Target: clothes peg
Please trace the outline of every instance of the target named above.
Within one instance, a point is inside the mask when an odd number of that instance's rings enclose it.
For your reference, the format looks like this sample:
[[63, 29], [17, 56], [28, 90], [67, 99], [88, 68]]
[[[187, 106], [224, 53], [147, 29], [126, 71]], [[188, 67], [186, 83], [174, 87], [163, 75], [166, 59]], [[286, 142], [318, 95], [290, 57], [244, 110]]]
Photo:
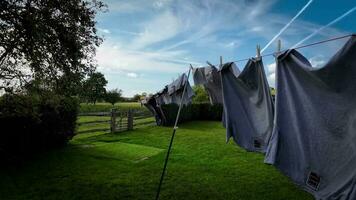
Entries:
[[190, 69], [193, 70], [194, 69], [191, 63], [190, 65]]
[[281, 52], [282, 44], [280, 38], [278, 41], [277, 51], [278, 53]]
[[221, 55], [220, 57], [220, 64], [221, 68], [223, 64], [223, 59]]
[[205, 62], [210, 66], [213, 67], [215, 66], [213, 65], [208, 61]]
[[261, 49], [260, 45], [257, 45], [256, 50], [257, 52], [256, 57], [259, 58], [261, 57]]

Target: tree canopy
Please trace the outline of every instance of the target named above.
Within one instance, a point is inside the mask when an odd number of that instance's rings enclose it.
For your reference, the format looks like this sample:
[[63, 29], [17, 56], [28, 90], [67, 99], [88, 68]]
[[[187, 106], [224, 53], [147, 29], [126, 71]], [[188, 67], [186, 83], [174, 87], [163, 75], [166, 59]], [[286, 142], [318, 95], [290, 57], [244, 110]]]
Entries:
[[88, 102], [96, 104], [94, 103], [96, 103], [98, 99], [106, 97], [105, 96], [106, 91], [105, 86], [106, 86], [108, 82], [105, 78], [103, 74], [99, 72], [94, 72], [96, 73], [91, 73], [89, 76], [83, 83], [81, 94], [82, 98]]
[[0, 89], [10, 90], [15, 88], [19, 88], [31, 80], [41, 80], [41, 85], [65, 94], [69, 93], [73, 93], [71, 88], [75, 87], [80, 81], [84, 77], [95, 70], [95, 64], [94, 59], [96, 47], [100, 45], [103, 40], [97, 34], [95, 18], [98, 11], [104, 11], [106, 6], [99, 0], [2, 0], [0, 2]]
[[110, 103], [114, 106], [115, 103], [119, 102], [122, 98], [122, 90], [116, 89], [112, 89], [114, 90], [110, 90], [106, 92], [105, 97], [106, 98], [104, 98], [106, 102]]

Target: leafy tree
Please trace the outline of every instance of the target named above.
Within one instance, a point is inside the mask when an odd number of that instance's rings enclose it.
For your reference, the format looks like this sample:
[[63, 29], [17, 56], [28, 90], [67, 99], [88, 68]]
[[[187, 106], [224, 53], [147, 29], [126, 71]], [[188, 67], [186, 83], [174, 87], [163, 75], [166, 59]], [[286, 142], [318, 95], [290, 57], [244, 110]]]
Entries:
[[115, 90], [110, 90], [106, 92], [105, 97], [105, 101], [110, 103], [114, 106], [115, 103], [119, 102], [122, 98], [122, 90], [114, 89]]
[[195, 93], [195, 97], [194, 95], [192, 102], [193, 100], [193, 103], [204, 103], [209, 102], [209, 98], [208, 94], [202, 85], [195, 85], [194, 84], [193, 89]]
[[88, 78], [88, 79], [85, 80], [83, 84], [82, 94], [82, 98], [83, 98], [88, 102], [96, 104], [94, 103], [96, 103], [98, 99], [105, 97], [106, 90], [105, 87], [106, 86], [108, 82], [105, 78], [103, 74], [99, 72], [94, 72], [96, 73], [91, 73]]
[[141, 99], [141, 94], [135, 94], [132, 99], [134, 101], [140, 101]]
[[96, 66], [94, 61], [95, 51], [96, 47], [100, 45], [102, 40], [97, 34], [95, 18], [98, 11], [105, 11], [106, 6], [99, 0], [0, 0], [0, 89], [5, 89], [9, 91], [20, 88], [30, 80], [37, 80], [41, 87], [54, 89], [57, 93], [68, 95], [72, 95], [78, 92], [77, 87], [82, 79], [88, 74], [94, 71]]

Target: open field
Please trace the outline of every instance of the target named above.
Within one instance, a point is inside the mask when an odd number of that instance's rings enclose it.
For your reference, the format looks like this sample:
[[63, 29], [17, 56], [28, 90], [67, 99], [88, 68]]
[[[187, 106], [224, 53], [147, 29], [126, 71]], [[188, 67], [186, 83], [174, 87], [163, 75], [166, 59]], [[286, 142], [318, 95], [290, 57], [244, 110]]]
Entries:
[[100, 112], [109, 112], [113, 107], [122, 111], [126, 111], [129, 109], [142, 110], [146, 110], [146, 108], [142, 106], [141, 108], [141, 104], [137, 102], [123, 102], [121, 103], [117, 103], [113, 106], [109, 103], [101, 103], [91, 104], [81, 103], [80, 108], [80, 113]]
[[[67, 147], [37, 156], [34, 160], [21, 167], [1, 170], [0, 175], [0, 189], [1, 199], [154, 199], [155, 193], [162, 168], [166, 150], [171, 134], [171, 128], [150, 126], [132, 131], [113, 135], [100, 132], [76, 136]], [[297, 188], [289, 179], [282, 175], [274, 167], [263, 164], [263, 155], [244, 151], [231, 142], [226, 145], [225, 140], [225, 131], [219, 122], [206, 122], [201, 121], [182, 124], [177, 133], [165, 181], [162, 190], [161, 199], [257, 199], [290, 200], [313, 199], [310, 195]]]

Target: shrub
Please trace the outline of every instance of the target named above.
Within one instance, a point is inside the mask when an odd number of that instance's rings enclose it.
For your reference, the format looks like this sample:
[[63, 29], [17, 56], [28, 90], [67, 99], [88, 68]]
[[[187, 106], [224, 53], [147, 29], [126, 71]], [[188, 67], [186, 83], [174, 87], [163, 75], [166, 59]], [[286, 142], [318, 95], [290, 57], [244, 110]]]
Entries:
[[78, 110], [78, 103], [77, 99], [69, 97], [63, 97], [51, 94], [41, 96], [35, 95], [4, 95], [0, 100], [0, 125], [1, 129], [0, 136], [0, 151], [8, 155], [23, 156], [36, 152], [58, 147], [62, 146], [68, 142], [74, 135]]
[[[213, 105], [209, 103], [199, 103], [195, 104], [190, 104], [182, 107], [181, 113], [180, 116], [179, 123], [196, 120], [203, 120], [220, 121], [222, 120], [223, 106], [219, 104]], [[165, 126], [170, 126], [174, 125], [179, 106], [176, 104], [167, 104], [161, 106], [163, 112], [165, 116], [166, 120], [163, 124]]]
[[204, 87], [205, 86], [199, 85], [194, 85], [193, 88], [193, 92], [194, 90], [195, 95], [192, 100], [193, 103], [207, 103], [211, 102], [209, 100], [209, 96], [207, 92]]

